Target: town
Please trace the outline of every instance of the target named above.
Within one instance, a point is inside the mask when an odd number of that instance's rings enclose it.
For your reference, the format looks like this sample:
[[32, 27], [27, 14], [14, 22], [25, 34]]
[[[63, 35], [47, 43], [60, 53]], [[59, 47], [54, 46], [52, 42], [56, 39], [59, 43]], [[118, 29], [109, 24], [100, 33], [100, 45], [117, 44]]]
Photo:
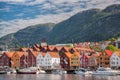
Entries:
[[[12, 51], [5, 51], [0, 54], [0, 67], [3, 68], [8, 67], [6, 68], [11, 68], [17, 70], [26, 68], [31, 67], [38, 67], [42, 70], [49, 71], [47, 72], [54, 70], [60, 70], [60, 69], [68, 72], [69, 74], [69, 72], [77, 70], [81, 68], [88, 69], [94, 71], [92, 70], [97, 70], [98, 67], [102, 67], [109, 68], [117, 70], [120, 70], [120, 51], [118, 50], [113, 52], [113, 51], [106, 49], [106, 47], [112, 43], [108, 41], [107, 43], [107, 41], [103, 43], [104, 42], [84, 42], [71, 44], [64, 44], [48, 45], [47, 42], [44, 41], [40, 43], [42, 44], [34, 44], [33, 46], [25, 48], [20, 48], [16, 50]], [[118, 48], [120, 47], [119, 43], [119, 39], [117, 42], [115, 42], [116, 47]], [[98, 49], [97, 47], [98, 45], [101, 50], [95, 50], [94, 48], [90, 48], [94, 46]]]

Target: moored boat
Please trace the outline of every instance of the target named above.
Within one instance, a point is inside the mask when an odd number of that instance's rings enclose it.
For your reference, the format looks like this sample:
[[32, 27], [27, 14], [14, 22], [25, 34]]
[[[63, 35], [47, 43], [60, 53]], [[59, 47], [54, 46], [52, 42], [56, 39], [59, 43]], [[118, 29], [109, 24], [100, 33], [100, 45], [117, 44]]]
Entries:
[[113, 70], [110, 68], [99, 67], [97, 70], [92, 73], [92, 75], [116, 75], [120, 74], [120, 71], [116, 70]]
[[75, 74], [85, 75], [89, 75], [92, 74], [92, 71], [89, 71], [85, 69], [81, 68], [82, 69], [75, 70]]
[[31, 67], [29, 68], [21, 69], [17, 70], [17, 74], [39, 74], [39, 70], [38, 72], [37, 68]]
[[3, 72], [1, 69], [0, 74], [6, 74], [7, 72], [3, 70]]

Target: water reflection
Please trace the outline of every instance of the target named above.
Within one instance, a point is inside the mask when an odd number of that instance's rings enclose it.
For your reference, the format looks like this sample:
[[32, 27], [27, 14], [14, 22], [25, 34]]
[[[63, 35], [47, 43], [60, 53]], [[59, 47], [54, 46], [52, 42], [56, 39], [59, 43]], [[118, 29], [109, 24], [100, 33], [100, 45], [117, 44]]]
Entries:
[[9, 75], [0, 75], [0, 80], [119, 80], [120, 79], [120, 75], [118, 76], [96, 76], [86, 75], [88, 76], [73, 74], [65, 74], [61, 75], [57, 74], [39, 74], [35, 75], [34, 73], [34, 75], [30, 74], [29, 75], [25, 74], [27, 75], [23, 74], [11, 74]]

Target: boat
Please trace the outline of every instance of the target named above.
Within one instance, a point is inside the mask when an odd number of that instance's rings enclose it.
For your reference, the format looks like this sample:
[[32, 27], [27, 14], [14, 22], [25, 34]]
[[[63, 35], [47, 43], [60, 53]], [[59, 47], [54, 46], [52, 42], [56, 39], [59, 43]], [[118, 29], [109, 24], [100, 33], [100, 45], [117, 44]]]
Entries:
[[36, 69], [32, 67], [28, 68], [26, 68], [17, 70], [17, 74], [39, 74], [39, 71]]
[[6, 74], [7, 72], [3, 70], [0, 70], [0, 74]]
[[39, 71], [38, 69], [39, 74], [42, 74], [47, 73], [45, 71], [40, 69]]
[[85, 75], [89, 75], [93, 72], [91, 71], [86, 70], [88, 69], [81, 68], [77, 70], [75, 70], [75, 74]]
[[92, 75], [116, 75], [120, 74], [120, 71], [116, 70], [113, 70], [110, 68], [99, 67], [97, 70], [92, 73]]
[[56, 69], [58, 70], [54, 70], [53, 69], [52, 74], [66, 74], [67, 72], [67, 71]]
[[7, 71], [7, 74], [16, 74], [16, 70], [11, 68], [10, 67]]
[[61, 74], [63, 73], [59, 70], [52, 70], [52, 74]]

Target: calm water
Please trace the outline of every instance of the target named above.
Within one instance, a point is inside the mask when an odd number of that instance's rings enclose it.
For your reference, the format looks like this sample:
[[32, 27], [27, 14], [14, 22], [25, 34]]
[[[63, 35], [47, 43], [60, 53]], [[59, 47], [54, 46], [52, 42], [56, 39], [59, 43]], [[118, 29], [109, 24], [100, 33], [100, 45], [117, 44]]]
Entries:
[[1, 75], [0, 73], [0, 80], [120, 80], [120, 75], [118, 76], [85, 76], [74, 74], [65, 74], [61, 75], [57, 74], [29, 74], [25, 75], [21, 74], [12, 74], [6, 75], [8, 74]]

